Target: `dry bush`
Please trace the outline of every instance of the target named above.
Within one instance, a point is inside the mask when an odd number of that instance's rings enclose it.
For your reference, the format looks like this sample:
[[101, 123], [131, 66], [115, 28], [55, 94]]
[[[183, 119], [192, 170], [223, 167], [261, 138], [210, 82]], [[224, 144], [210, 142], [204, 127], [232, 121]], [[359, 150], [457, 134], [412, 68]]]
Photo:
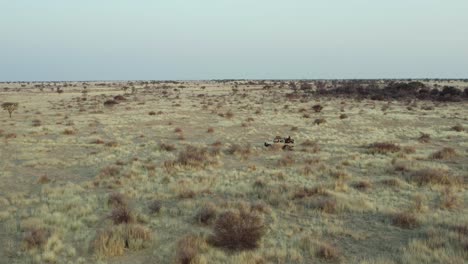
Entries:
[[158, 200], [154, 200], [152, 201], [151, 201], [148, 207], [149, 210], [151, 214], [159, 213], [162, 207], [162, 202]]
[[351, 178], [351, 176], [347, 171], [343, 170], [330, 170], [330, 176], [335, 179], [343, 181]]
[[77, 133], [73, 130], [71, 129], [65, 129], [63, 133], [65, 135], [73, 135]]
[[446, 188], [442, 193], [440, 199], [440, 207], [446, 209], [451, 209], [462, 208], [463, 206], [463, 199], [459, 196], [456, 195], [452, 189], [448, 188]]
[[294, 158], [290, 155], [285, 155], [281, 157], [277, 162], [278, 165], [281, 166], [290, 166], [294, 164], [295, 164], [295, 162]]
[[345, 119], [348, 118], [348, 115], [344, 114], [340, 114], [339, 118], [341, 119]]
[[317, 251], [316, 254], [317, 257], [326, 261], [335, 262], [336, 262], [340, 261], [341, 257], [341, 254], [339, 250], [335, 247], [331, 245], [327, 244], [322, 244]]
[[327, 122], [326, 121], [324, 118], [317, 118], [319, 119], [315, 119], [314, 122], [315, 125], [319, 125]]
[[397, 213], [392, 216], [392, 224], [401, 228], [408, 229], [412, 229], [418, 227], [419, 227], [420, 224], [418, 219], [417, 219], [415, 215], [414, 215], [409, 212], [400, 212], [402, 213]]
[[47, 175], [45, 174], [43, 175], [41, 175], [38, 180], [37, 182], [40, 184], [45, 184], [50, 182], [51, 181]]
[[104, 144], [105, 143], [104, 140], [99, 139], [95, 139], [90, 142], [92, 144]]
[[403, 152], [407, 154], [411, 154], [416, 153], [416, 148], [413, 146], [407, 146], [403, 147]]
[[184, 188], [180, 190], [178, 194], [178, 197], [182, 199], [190, 199], [195, 198], [197, 194], [196, 192], [192, 190], [187, 188]]
[[372, 183], [366, 180], [362, 181], [355, 182], [354, 184], [351, 185], [355, 188], [362, 191], [366, 191], [370, 189], [372, 187]]
[[325, 188], [321, 187], [314, 187], [312, 188], [304, 187], [294, 193], [292, 197], [293, 200], [297, 199], [301, 199], [318, 195], [325, 196], [327, 196], [328, 195]]
[[429, 143], [431, 139], [430, 135], [426, 133], [422, 133], [421, 131], [420, 135], [421, 134], [419, 138], [418, 139], [419, 142], [424, 143]]
[[176, 150], [176, 147], [173, 145], [172, 144], [160, 143], [159, 145], [159, 149], [170, 152]]
[[112, 226], [98, 232], [91, 245], [93, 250], [96, 255], [101, 256], [110, 257], [123, 255], [126, 249], [134, 250], [138, 250], [146, 247], [146, 245], [152, 238], [151, 230], [141, 225], [131, 224], [133, 225], [128, 225]]
[[455, 149], [448, 147], [444, 147], [444, 148], [431, 154], [431, 155], [428, 157], [432, 159], [447, 160], [452, 159], [458, 156], [457, 151], [456, 153]]
[[117, 147], [119, 145], [118, 142], [114, 141], [110, 141], [104, 144], [106, 147]]
[[184, 131], [180, 128], [178, 127], [174, 129], [174, 132], [177, 133], [181, 133]]
[[118, 193], [113, 193], [109, 195], [108, 200], [108, 206], [115, 207], [127, 207], [128, 205], [128, 199], [124, 194]]
[[207, 133], [213, 133], [214, 132], [214, 128], [211, 127], [207, 129]]
[[325, 213], [330, 213], [328, 214], [335, 213], [337, 209], [337, 202], [335, 198], [326, 196], [321, 196], [312, 202], [313, 207]]
[[179, 240], [177, 244], [176, 255], [176, 259], [175, 263], [180, 264], [193, 264], [197, 263], [197, 257], [201, 248], [205, 243], [203, 239], [195, 235], [190, 234], [186, 235]]
[[42, 121], [38, 119], [34, 119], [36, 120], [32, 120], [32, 125], [35, 127], [41, 126], [42, 125]]
[[214, 234], [210, 240], [211, 243], [215, 246], [225, 248], [231, 250], [249, 250], [256, 249], [259, 245], [261, 239], [265, 232], [265, 225], [263, 217], [255, 211], [239, 210], [232, 210], [221, 213], [214, 223]]
[[226, 112], [224, 116], [229, 119], [231, 119], [234, 115], [234, 113], [230, 110], [227, 112]]
[[15, 133], [9, 133], [4, 136], [6, 140], [7, 139], [12, 139], [17, 137], [17, 134]]
[[393, 187], [401, 187], [402, 184], [401, 181], [395, 178], [390, 178], [388, 179], [384, 179], [380, 181], [382, 184]]
[[393, 153], [397, 152], [401, 150], [401, 147], [393, 143], [387, 142], [378, 142], [368, 145], [369, 153], [374, 154], [382, 154]]
[[103, 103], [105, 105], [103, 106], [107, 106], [110, 107], [115, 105], [119, 103], [115, 100], [107, 100]]
[[196, 221], [201, 224], [208, 225], [212, 223], [215, 219], [217, 215], [218, 211], [218, 209], [215, 204], [211, 202], [206, 202], [203, 206], [197, 213], [195, 217]]
[[296, 126], [292, 126], [291, 129], [291, 131], [298, 131], [299, 128]]
[[125, 206], [121, 206], [113, 209], [110, 214], [109, 217], [113, 222], [113, 223], [117, 225], [120, 224], [125, 224], [132, 223], [136, 221], [136, 218], [134, 214], [130, 208]]
[[27, 250], [28, 249], [39, 248], [43, 247], [46, 243], [51, 234], [52, 233], [48, 230], [44, 228], [40, 227], [33, 227], [28, 230], [27, 230], [23, 239], [23, 242]]
[[250, 144], [241, 145], [237, 144], [233, 144], [226, 150], [227, 154], [234, 155], [234, 154], [239, 155], [245, 157], [251, 154], [252, 153], [252, 149]]
[[218, 162], [213, 158], [213, 154], [206, 148], [199, 148], [192, 146], [187, 146], [186, 149], [180, 152], [177, 159], [175, 160], [175, 164], [180, 165], [185, 167], [202, 168], [207, 166], [216, 164]]
[[460, 179], [450, 174], [449, 171], [438, 169], [429, 168], [427, 169], [423, 169], [413, 172], [410, 179], [420, 185], [434, 184], [449, 185], [455, 184], [459, 182], [461, 180]]
[[323, 110], [323, 106], [319, 105], [321, 104], [317, 104], [313, 106], [312, 105], [312, 109], [317, 113], [321, 112]]
[[304, 118], [310, 118], [311, 117], [310, 114], [306, 113], [305, 113], [301, 116]]
[[119, 256], [124, 254], [125, 246], [125, 241], [120, 232], [118, 232], [116, 228], [112, 227], [99, 231], [96, 236], [92, 243], [93, 250], [97, 255], [110, 257], [115, 256]]
[[451, 128], [453, 131], [459, 132], [463, 132], [465, 130], [463, 126], [460, 124], [458, 124], [456, 125]]
[[99, 175], [101, 176], [108, 177], [114, 177], [119, 175], [120, 173], [120, 168], [116, 166], [110, 165], [111, 166], [107, 166], [102, 169], [101, 170]]
[[114, 96], [114, 100], [117, 101], [126, 101], [127, 100], [124, 96], [120, 95], [116, 95], [118, 96]]
[[151, 111], [147, 114], [152, 115], [156, 115], [156, 112], [155, 111]]

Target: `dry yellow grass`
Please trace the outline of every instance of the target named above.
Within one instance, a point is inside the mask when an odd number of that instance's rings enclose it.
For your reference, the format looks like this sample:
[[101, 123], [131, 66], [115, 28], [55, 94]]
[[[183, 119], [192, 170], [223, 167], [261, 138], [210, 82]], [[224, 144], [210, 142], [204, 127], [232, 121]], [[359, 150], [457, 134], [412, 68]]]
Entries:
[[[18, 102], [19, 106], [10, 119], [8, 112], [2, 110], [0, 136], [0, 246], [0, 259], [6, 263], [353, 263], [462, 263], [467, 261], [467, 202], [468, 127], [466, 102], [449, 103], [357, 100], [295, 94], [280, 83], [255, 81], [217, 82], [127, 82], [87, 83], [86, 96], [82, 94], [83, 82], [53, 84], [41, 93], [30, 84], [8, 84], [10, 91], [0, 90], [1, 101]], [[295, 148], [289, 152], [280, 147], [264, 148], [264, 142], [270, 142], [278, 135], [295, 139]], [[123, 91], [124, 86], [135, 91], [131, 94]], [[55, 86], [60, 86], [63, 93], [57, 94]]]

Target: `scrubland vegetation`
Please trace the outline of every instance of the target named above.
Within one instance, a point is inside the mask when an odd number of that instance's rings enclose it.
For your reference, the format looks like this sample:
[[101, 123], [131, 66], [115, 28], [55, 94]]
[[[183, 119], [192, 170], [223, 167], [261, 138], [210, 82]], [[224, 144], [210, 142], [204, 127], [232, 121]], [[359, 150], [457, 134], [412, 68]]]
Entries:
[[[4, 110], [0, 116], [0, 263], [363, 263], [466, 263], [468, 259], [468, 200], [468, 82], [461, 80], [383, 81], [262, 81], [223, 80], [199, 82], [94, 82], [0, 83], [0, 101]], [[295, 139], [294, 148], [283, 148], [279, 145], [264, 146], [264, 142], [273, 140], [277, 136]]]

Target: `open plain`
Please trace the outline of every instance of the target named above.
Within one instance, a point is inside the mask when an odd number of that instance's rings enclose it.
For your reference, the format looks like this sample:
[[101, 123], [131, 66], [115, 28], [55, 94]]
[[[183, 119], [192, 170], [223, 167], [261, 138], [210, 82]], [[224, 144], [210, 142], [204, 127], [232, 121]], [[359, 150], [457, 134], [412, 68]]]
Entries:
[[[468, 99], [453, 100], [365, 98], [317, 93], [317, 82], [248, 81], [1, 83], [0, 103], [14, 102], [19, 104], [10, 117], [5, 109], [0, 114], [0, 263], [381, 263], [466, 263], [468, 259], [468, 211], [466, 207], [468, 170]], [[428, 87], [451, 85], [463, 90], [467, 82], [423, 82]], [[271, 142], [276, 136], [294, 138], [293, 148], [282, 149], [284, 144]], [[331, 83], [319, 83], [327, 89]]]

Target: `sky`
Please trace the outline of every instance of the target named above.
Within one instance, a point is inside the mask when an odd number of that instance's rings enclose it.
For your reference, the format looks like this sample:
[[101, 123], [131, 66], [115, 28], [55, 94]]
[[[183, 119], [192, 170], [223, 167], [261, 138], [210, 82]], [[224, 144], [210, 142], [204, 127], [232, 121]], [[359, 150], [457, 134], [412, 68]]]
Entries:
[[364, 78], [468, 78], [468, 0], [261, 0], [79, 0], [0, 0], [0, 81], [105, 80], [195, 80], [218, 79], [333, 79]]

